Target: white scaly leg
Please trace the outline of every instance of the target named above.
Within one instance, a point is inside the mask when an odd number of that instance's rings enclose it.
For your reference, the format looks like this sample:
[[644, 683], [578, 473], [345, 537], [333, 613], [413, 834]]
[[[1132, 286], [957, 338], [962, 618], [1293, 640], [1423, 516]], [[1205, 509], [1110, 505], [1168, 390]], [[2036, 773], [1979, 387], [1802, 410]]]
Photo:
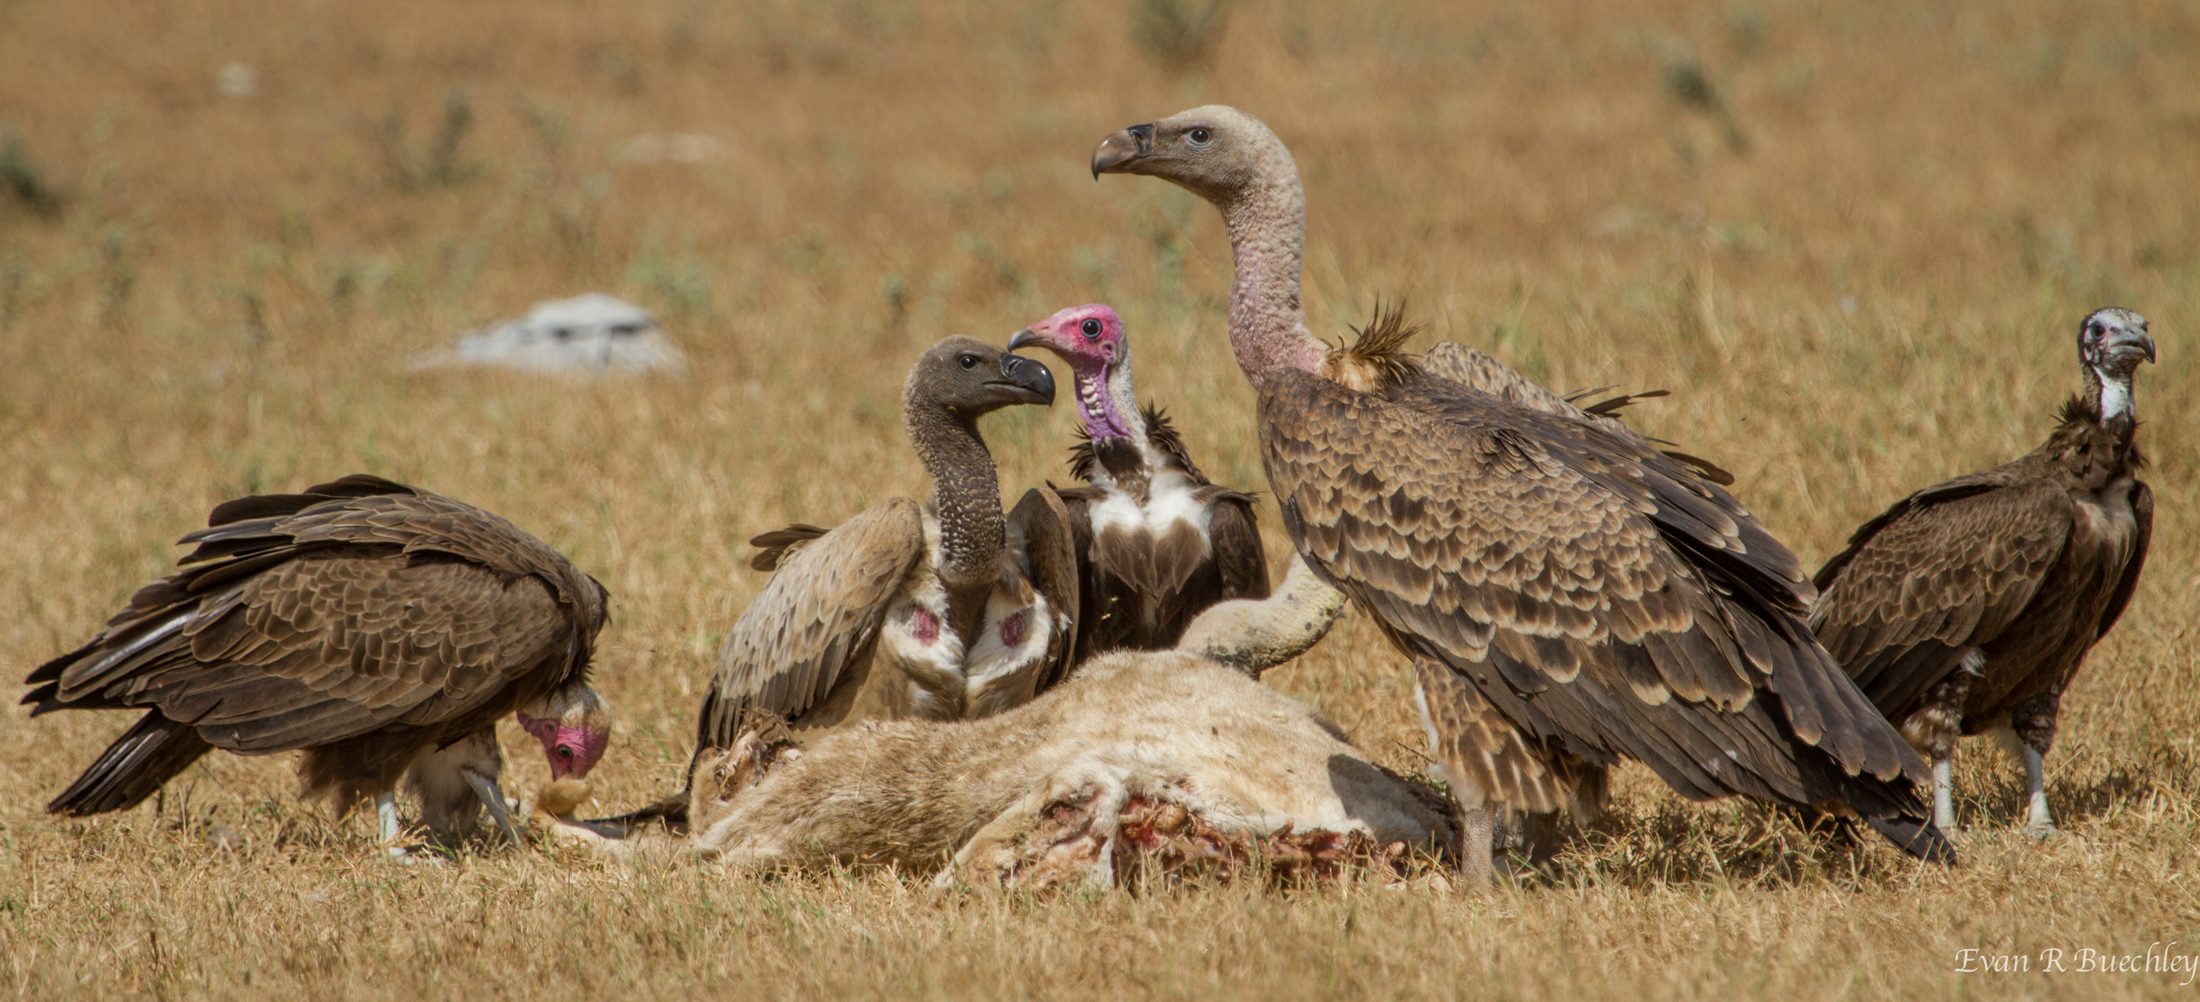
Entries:
[[1957, 831], [1952, 801], [1952, 752], [1936, 758], [1932, 765], [1932, 789], [1934, 822], [1944, 835], [1953, 837]]
[[2058, 832], [2051, 814], [2044, 788], [2044, 763], [2042, 753], [2026, 745], [2021, 751], [2025, 768], [2029, 801], [2026, 832], [2036, 838], [2046, 839]]
[[510, 845], [517, 847], [525, 845], [521, 835], [511, 819], [506, 804], [505, 798], [496, 780], [479, 774], [470, 769], [461, 768], [460, 774], [482, 801], [489, 814]]
[[392, 858], [405, 858], [407, 854], [405, 849], [396, 844], [400, 834], [400, 827], [396, 809], [395, 792], [391, 790], [377, 794], [375, 800], [380, 840], [385, 847], [385, 852]]

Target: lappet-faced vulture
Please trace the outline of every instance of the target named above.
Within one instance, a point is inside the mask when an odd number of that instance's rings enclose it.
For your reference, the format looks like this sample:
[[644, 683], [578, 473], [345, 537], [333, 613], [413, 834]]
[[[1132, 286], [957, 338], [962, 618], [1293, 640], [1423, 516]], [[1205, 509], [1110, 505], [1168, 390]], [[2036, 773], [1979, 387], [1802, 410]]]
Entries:
[[2135, 476], [2145, 461], [2132, 440], [2136, 426], [2132, 381], [2136, 365], [2156, 357], [2145, 319], [2127, 309], [2107, 308], [2089, 314], [2079, 328], [2077, 350], [2086, 390], [2063, 405], [2058, 426], [2041, 446], [2018, 460], [1919, 490], [1863, 525], [1814, 578], [1821, 591], [1810, 620], [1821, 641], [1918, 751], [1932, 759], [1934, 817], [1940, 828], [1953, 829], [1952, 752], [1957, 736], [1993, 732], [2024, 764], [2029, 795], [2028, 831], [2044, 836], [2055, 827], [2045, 796], [2043, 760], [2056, 735], [2060, 699], [2093, 645], [2112, 628], [2131, 598], [2148, 550], [2153, 507], [2150, 489]]
[[1227, 328], [1240, 367], [1259, 394], [1257, 422], [1266, 471], [1298, 553], [1416, 661], [1419, 700], [1436, 754], [1469, 816], [1468, 870], [1490, 877], [1488, 804], [1535, 811], [1596, 807], [1611, 763], [1633, 758], [1691, 800], [1738, 795], [1858, 814], [1912, 853], [1942, 856], [1947, 841], [1925, 823], [1916, 787], [1925, 765], [1809, 634], [1801, 619], [1815, 593], [1796, 560], [1740, 503], [1692, 466], [1540, 389], [1509, 395], [1446, 378], [1445, 369], [1400, 353], [1409, 330], [1394, 315], [1379, 316], [1353, 347], [1333, 349], [1308, 334], [1299, 303], [1305, 201], [1291, 154], [1263, 123], [1235, 109], [1212, 105], [1113, 133], [1094, 152], [1093, 171], [1161, 176], [1203, 197], [1221, 210], [1236, 264]]
[[1266, 598], [1270, 589], [1252, 496], [1212, 483], [1199, 469], [1170, 422], [1156, 407], [1137, 408], [1130, 377], [1130, 347], [1120, 317], [1107, 305], [1094, 304], [1062, 310], [1014, 335], [1008, 349], [1039, 347], [1059, 355], [1071, 368], [1084, 437], [1072, 450], [1072, 471], [1086, 486], [1056, 490], [1065, 505], [1081, 567], [1082, 603], [1078, 623], [1078, 660], [1112, 649], [1150, 650], [1173, 647], [1195, 615], [1219, 601]]
[[178, 571], [140, 589], [91, 642], [30, 673], [32, 716], [60, 709], [143, 709], [145, 714], [46, 808], [53, 813], [82, 816], [130, 808], [213, 748], [251, 755], [302, 749], [299, 771], [303, 795], [332, 797], [340, 815], [365, 798], [375, 801], [385, 842], [399, 834], [393, 791], [410, 770], [429, 822], [454, 823], [473, 813], [462, 791], [470, 790], [514, 839], [497, 776], [494, 721], [517, 710], [522, 725], [541, 740], [554, 778], [585, 775], [604, 753], [609, 733], [608, 709], [587, 683], [594, 641], [605, 620], [606, 591], [554, 549], [490, 512], [378, 477], [354, 475], [295, 494], [245, 497], [216, 506], [205, 528], [180, 540], [197, 546]]

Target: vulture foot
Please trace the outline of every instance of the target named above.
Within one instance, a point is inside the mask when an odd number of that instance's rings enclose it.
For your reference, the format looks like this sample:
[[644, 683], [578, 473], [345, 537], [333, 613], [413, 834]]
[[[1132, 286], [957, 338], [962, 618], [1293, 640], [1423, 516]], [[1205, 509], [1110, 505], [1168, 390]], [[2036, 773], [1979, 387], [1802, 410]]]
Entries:
[[495, 824], [510, 846], [517, 848], [524, 846], [524, 840], [511, 818], [503, 792], [495, 778], [479, 774], [470, 769], [461, 769], [461, 775], [478, 796]]
[[378, 826], [378, 840], [383, 848], [383, 854], [386, 858], [408, 865], [414, 863], [415, 859], [404, 846], [398, 844], [401, 836], [401, 828], [396, 808], [394, 790], [380, 793], [375, 796], [376, 813]]

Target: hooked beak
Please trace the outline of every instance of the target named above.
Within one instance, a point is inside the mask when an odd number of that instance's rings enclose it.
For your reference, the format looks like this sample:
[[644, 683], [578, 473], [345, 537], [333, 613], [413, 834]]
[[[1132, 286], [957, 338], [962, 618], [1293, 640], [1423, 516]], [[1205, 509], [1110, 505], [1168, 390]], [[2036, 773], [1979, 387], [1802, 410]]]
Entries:
[[2149, 334], [2141, 331], [2132, 334], [2128, 337], [2112, 343], [2112, 347], [2117, 346], [2129, 345], [2143, 350], [2146, 361], [2150, 363], [2156, 362], [2156, 344]]
[[1045, 406], [1051, 404], [1055, 395], [1055, 385], [1052, 375], [1045, 365], [1031, 359], [1014, 355], [1003, 355], [1001, 362], [1002, 373], [1005, 378], [995, 384], [1009, 387], [1021, 398], [1020, 402]]
[[1051, 342], [1043, 335], [1031, 328], [1026, 328], [1016, 333], [1008, 343], [1007, 351], [1014, 352], [1022, 348], [1035, 346], [1045, 348], [1052, 348]]
[[1115, 132], [1105, 137], [1094, 151], [1091, 162], [1091, 169], [1096, 181], [1100, 174], [1108, 172], [1128, 172], [1127, 166], [1152, 152], [1154, 127], [1149, 123], [1132, 126]]

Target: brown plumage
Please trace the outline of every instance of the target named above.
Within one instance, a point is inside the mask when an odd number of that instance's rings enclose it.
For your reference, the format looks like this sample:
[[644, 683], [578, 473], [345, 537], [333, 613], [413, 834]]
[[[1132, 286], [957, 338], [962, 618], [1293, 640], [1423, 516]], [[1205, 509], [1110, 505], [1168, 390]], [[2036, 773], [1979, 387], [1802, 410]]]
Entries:
[[[587, 679], [594, 639], [605, 620], [605, 591], [555, 550], [493, 514], [441, 496], [371, 476], [353, 475], [297, 494], [247, 497], [217, 506], [206, 528], [182, 538], [197, 545], [179, 571], [142, 588], [90, 643], [31, 672], [33, 715], [60, 709], [144, 709], [146, 715], [50, 804], [50, 812], [82, 816], [132, 807], [211, 748], [249, 754], [304, 750], [299, 770], [304, 795], [332, 797], [340, 814], [365, 797], [381, 801], [385, 833], [395, 824], [388, 798], [400, 779], [425, 754], [468, 738], [516, 710], [532, 716], [557, 773], [584, 774], [601, 753], [608, 723]], [[489, 759], [455, 757], [453, 768]]]
[[[1783, 804], [1853, 810], [1911, 851], [1939, 855], [1946, 842], [1919, 822], [1922, 763], [1810, 636], [1800, 619], [1814, 593], [1795, 558], [1735, 499], [1687, 464], [1514, 375], [1507, 394], [1440, 377], [1400, 352], [1399, 320], [1374, 323], [1358, 345], [1330, 350], [1305, 331], [1297, 294], [1305, 209], [1291, 155], [1264, 125], [1239, 111], [1212, 105], [1110, 135], [1095, 153], [1094, 169], [1165, 177], [1218, 205], [1232, 242], [1236, 269], [1229, 321], [1233, 350], [1259, 397], [1257, 421], [1269, 481], [1298, 552], [1415, 659], [1430, 737], [1464, 805], [1549, 810], [1595, 795], [1609, 764], [1633, 758], [1692, 800], [1744, 794]], [[1488, 873], [1488, 815], [1472, 809], [1467, 866]]]
[[2153, 507], [2151, 492], [2135, 475], [2145, 462], [2133, 442], [2132, 374], [2138, 363], [2155, 357], [2143, 317], [2113, 307], [2090, 314], [2080, 327], [2079, 353], [2088, 391], [2064, 405], [2057, 428], [2038, 449], [2013, 462], [1922, 489], [1863, 525], [1815, 577], [1821, 594], [1812, 613], [1812, 628], [1870, 698], [1933, 763], [1936, 822], [1954, 825], [1950, 765], [1957, 736], [1997, 732], [2025, 762], [2030, 798], [2028, 828], [2043, 834], [2054, 827], [2045, 797], [2043, 758], [2053, 745], [2060, 698], [2094, 643], [2110, 629], [2127, 605], [2146, 557]]
[[[761, 713], [783, 718], [799, 738], [867, 720], [911, 718], [939, 720], [973, 719], [1020, 704], [1066, 675], [1075, 645], [1077, 580], [1066, 515], [1051, 491], [1029, 490], [1010, 514], [1003, 516], [994, 462], [975, 426], [978, 417], [1006, 406], [1051, 403], [1055, 388], [1044, 366], [964, 336], [933, 345], [912, 368], [904, 388], [904, 426], [933, 484], [929, 500], [889, 497], [829, 531], [801, 523], [754, 538], [762, 550], [751, 564], [774, 575], [743, 612], [723, 644], [716, 673], [699, 712], [696, 756], [727, 748]], [[686, 790], [635, 813], [596, 823], [605, 831], [624, 831], [652, 822], [686, 826]]]
[[1081, 441], [1071, 449], [1071, 471], [1085, 486], [1060, 489], [1080, 566], [1082, 602], [1078, 622], [1077, 661], [1111, 650], [1149, 650], [1173, 647], [1195, 615], [1219, 602], [1268, 596], [1268, 574], [1252, 496], [1211, 482], [1193, 461], [1179, 434], [1156, 406], [1137, 407], [1130, 374], [1130, 344], [1120, 317], [1104, 304], [1066, 308], [1014, 335], [1009, 348], [1041, 347], [1061, 357], [1071, 367], [1081, 423]]

